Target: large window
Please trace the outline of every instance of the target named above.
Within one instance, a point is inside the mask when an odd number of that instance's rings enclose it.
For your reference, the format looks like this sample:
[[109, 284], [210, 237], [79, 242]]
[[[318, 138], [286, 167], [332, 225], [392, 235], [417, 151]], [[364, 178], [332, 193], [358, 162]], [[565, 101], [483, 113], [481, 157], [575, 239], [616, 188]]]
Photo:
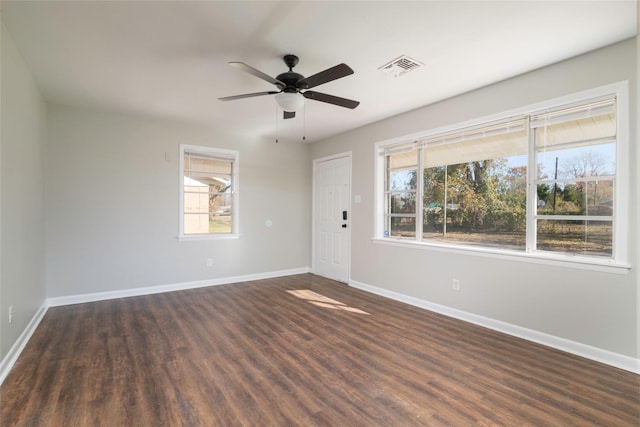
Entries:
[[623, 158], [626, 145], [621, 141], [619, 125], [625, 113], [620, 111], [619, 92], [610, 93], [559, 104], [555, 102], [488, 122], [451, 128], [404, 141], [378, 144], [379, 201], [378, 208], [377, 237], [390, 241], [486, 249], [564, 258], [598, 259], [603, 262], [624, 262], [626, 252], [620, 228], [625, 228], [626, 216], [619, 213], [626, 202], [620, 177], [626, 176], [617, 160]]
[[238, 155], [236, 151], [216, 149], [208, 147], [181, 145], [180, 182], [180, 217], [180, 237], [193, 237], [197, 238], [210, 237], [226, 237], [238, 235]]

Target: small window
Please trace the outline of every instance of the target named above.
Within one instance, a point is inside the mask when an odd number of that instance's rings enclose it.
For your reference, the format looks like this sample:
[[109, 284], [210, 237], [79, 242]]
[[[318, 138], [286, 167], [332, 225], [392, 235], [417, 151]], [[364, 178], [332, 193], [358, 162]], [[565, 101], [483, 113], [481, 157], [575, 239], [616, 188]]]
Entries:
[[232, 151], [200, 146], [180, 145], [180, 238], [209, 238], [238, 236], [238, 151]]

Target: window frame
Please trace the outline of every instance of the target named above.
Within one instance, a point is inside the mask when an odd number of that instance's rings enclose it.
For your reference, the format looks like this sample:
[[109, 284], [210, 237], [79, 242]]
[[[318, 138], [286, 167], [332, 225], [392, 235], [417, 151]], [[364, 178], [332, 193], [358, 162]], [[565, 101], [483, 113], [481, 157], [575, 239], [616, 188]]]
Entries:
[[[497, 258], [591, 269], [624, 273], [630, 268], [628, 256], [628, 235], [630, 199], [629, 160], [629, 127], [630, 115], [628, 95], [628, 81], [623, 81], [499, 113], [378, 142], [374, 146], [375, 171], [374, 190], [374, 229], [373, 242], [392, 245], [466, 254], [480, 255]], [[587, 103], [599, 99], [612, 96], [616, 98], [616, 165], [614, 187], [614, 203], [612, 243], [612, 257], [603, 257], [538, 250], [532, 250], [535, 244], [536, 198], [530, 196], [536, 194], [536, 176], [534, 133], [529, 127], [528, 140], [527, 179], [526, 246], [524, 251], [454, 243], [426, 241], [417, 235], [414, 239], [404, 239], [385, 236], [385, 194], [386, 156], [382, 155], [385, 149], [444, 134], [497, 122], [520, 116], [532, 116], [551, 111]], [[422, 206], [415, 210], [422, 212]], [[416, 221], [420, 215], [416, 211]], [[419, 177], [424, 172], [418, 171]]]
[[[184, 241], [193, 240], [210, 240], [237, 239], [239, 235], [239, 152], [235, 150], [224, 149], [206, 146], [179, 144], [179, 229], [178, 240]], [[221, 160], [230, 161], [232, 166], [231, 191], [232, 202], [231, 211], [231, 221], [232, 227], [230, 233], [214, 233], [192, 234], [184, 234], [184, 227], [185, 218], [184, 207], [184, 175], [185, 169], [184, 158], [186, 152], [201, 153], [213, 157], [217, 157]]]

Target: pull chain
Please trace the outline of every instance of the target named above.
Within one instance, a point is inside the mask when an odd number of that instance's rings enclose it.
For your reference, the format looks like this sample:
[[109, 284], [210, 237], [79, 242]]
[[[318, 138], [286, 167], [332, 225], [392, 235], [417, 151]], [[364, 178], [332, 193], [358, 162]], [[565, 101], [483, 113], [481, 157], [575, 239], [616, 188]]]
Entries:
[[276, 111], [275, 118], [275, 127], [276, 131], [275, 138], [275, 142], [278, 143], [278, 107], [276, 104], [275, 111]]
[[305, 141], [306, 139], [306, 98], [303, 102], [303, 135], [302, 140]]

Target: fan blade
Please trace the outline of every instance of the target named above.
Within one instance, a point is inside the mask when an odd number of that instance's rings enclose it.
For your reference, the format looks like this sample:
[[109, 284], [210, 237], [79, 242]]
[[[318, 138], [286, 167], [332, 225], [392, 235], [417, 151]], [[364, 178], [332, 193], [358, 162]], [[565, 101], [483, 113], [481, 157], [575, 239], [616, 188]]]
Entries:
[[283, 119], [287, 119], [294, 118], [295, 116], [295, 112], [291, 112], [285, 111], [283, 113]]
[[310, 99], [323, 102], [328, 103], [339, 106], [352, 109], [356, 108], [361, 102], [348, 99], [326, 94], [313, 91], [307, 91], [302, 93], [304, 97]]
[[342, 63], [301, 80], [297, 84], [298, 88], [303, 89], [309, 89], [328, 82], [353, 74], [354, 72], [347, 64]]
[[238, 95], [219, 98], [218, 99], [222, 101], [227, 101], [240, 99], [259, 96], [276, 94], [280, 92], [276, 91], [269, 91], [267, 92], [263, 92], [253, 93]]
[[282, 90], [286, 86], [284, 83], [256, 69], [248, 65], [241, 62], [229, 62], [229, 65], [234, 66], [232, 67], [238, 68], [259, 78], [275, 85]]

